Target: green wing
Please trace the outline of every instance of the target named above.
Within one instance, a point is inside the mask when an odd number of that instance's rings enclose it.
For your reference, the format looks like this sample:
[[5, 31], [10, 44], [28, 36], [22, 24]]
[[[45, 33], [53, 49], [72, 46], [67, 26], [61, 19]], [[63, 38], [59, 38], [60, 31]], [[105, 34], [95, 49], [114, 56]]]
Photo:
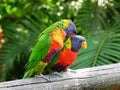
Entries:
[[31, 77], [34, 73], [34, 68], [38, 63], [40, 60], [44, 59], [50, 48], [51, 42], [51, 37], [50, 37], [47, 35], [42, 35], [38, 40], [33, 49], [29, 58], [29, 60], [26, 66], [26, 71], [23, 77], [24, 78]]
[[26, 69], [30, 69], [34, 67], [40, 60], [44, 59], [50, 48], [51, 42], [52, 40], [50, 39], [52, 38], [47, 35], [42, 35], [38, 41], [37, 42], [33, 49], [28, 62]]

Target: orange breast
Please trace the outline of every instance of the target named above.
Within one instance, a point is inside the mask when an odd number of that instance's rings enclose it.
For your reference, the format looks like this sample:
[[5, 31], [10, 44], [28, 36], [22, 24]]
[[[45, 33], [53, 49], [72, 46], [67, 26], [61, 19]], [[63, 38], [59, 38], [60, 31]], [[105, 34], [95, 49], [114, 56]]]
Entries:
[[64, 66], [68, 66], [73, 64], [76, 59], [76, 58], [78, 54], [78, 52], [74, 52], [69, 49], [64, 49], [64, 50], [60, 52], [60, 59], [57, 64], [63, 65]]

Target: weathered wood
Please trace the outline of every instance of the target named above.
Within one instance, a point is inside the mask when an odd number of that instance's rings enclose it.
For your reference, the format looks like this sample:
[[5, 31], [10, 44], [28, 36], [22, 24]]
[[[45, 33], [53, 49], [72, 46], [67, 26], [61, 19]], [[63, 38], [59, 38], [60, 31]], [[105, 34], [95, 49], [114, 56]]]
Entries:
[[51, 82], [49, 82], [44, 79], [39, 77], [35, 77], [27, 79], [17, 80], [5, 82], [0, 83], [0, 90], [120, 90], [120, 63], [116, 64], [114, 64], [102, 66], [90, 68], [81, 69], [77, 70], [74, 71], [76, 72], [70, 72], [70, 71], [62, 73], [63, 77], [63, 78], [56, 75], [47, 75], [45, 76], [51, 80]]

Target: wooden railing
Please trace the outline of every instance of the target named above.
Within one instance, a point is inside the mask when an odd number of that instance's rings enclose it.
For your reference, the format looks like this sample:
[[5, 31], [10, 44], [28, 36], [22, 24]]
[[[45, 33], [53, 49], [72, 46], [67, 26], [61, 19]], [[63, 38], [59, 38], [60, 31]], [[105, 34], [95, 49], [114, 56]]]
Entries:
[[48, 77], [50, 81], [48, 81], [44, 79], [39, 77], [35, 77], [31, 78], [17, 80], [5, 82], [0, 83], [0, 90], [120, 90], [120, 63], [116, 64], [114, 64], [102, 66], [89, 68], [81, 69], [73, 71], [69, 71], [61, 73], [61, 75], [64, 77], [60, 77], [57, 75], [46, 75], [47, 79]]

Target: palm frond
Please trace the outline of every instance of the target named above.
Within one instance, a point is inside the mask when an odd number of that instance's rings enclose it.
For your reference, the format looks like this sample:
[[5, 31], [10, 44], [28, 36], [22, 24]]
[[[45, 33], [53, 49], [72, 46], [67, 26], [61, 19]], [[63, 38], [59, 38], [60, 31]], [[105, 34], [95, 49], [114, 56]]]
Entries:
[[116, 63], [120, 62], [120, 38], [119, 40], [120, 36], [120, 31], [119, 29], [115, 30], [113, 30], [115, 29], [111, 30], [99, 32], [95, 33], [97, 32], [91, 32], [93, 33], [91, 37], [87, 38], [88, 46], [89, 47], [85, 50], [81, 49], [79, 53], [78, 57], [74, 65], [72, 66], [71, 67], [71, 68], [76, 69], [80, 68], [91, 67], [96, 66], [109, 64]]
[[84, 0], [84, 2], [82, 4], [82, 8], [79, 10], [78, 15], [75, 20], [75, 22], [79, 30], [79, 27], [83, 28], [81, 29], [86, 31], [90, 31], [93, 30], [91, 31], [105, 29], [107, 27], [106, 18], [107, 16], [104, 8], [99, 6], [98, 5], [98, 1], [97, 0], [93, 2], [92, 0]]

